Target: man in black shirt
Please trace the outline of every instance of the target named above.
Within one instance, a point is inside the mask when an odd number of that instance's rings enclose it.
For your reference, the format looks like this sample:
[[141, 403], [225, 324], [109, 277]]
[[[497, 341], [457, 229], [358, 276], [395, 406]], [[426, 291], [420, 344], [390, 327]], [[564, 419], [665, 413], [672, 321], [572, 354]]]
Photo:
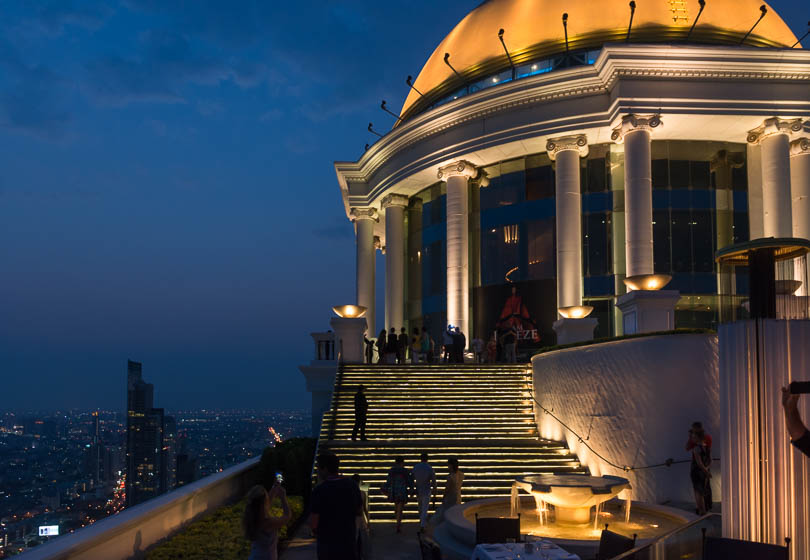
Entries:
[[794, 446], [807, 456], [810, 457], [810, 433], [802, 421], [797, 406], [799, 395], [790, 393], [789, 389], [782, 387], [782, 400], [788, 432]]
[[339, 458], [333, 454], [327, 453], [319, 456], [318, 461], [319, 478], [323, 481], [312, 490], [310, 523], [317, 542], [317, 560], [355, 560], [358, 555], [357, 530], [355, 520], [362, 511], [362, 499], [359, 487], [351, 478], [345, 478], [339, 475]]
[[406, 363], [408, 343], [409, 341], [406, 329], [402, 327], [398, 338], [397, 357], [398, 363], [401, 365]]
[[361, 440], [366, 441], [366, 427], [368, 406], [368, 402], [364, 392], [364, 386], [360, 385], [354, 397], [355, 417], [355, 421], [352, 433], [352, 441], [356, 440], [359, 431]]

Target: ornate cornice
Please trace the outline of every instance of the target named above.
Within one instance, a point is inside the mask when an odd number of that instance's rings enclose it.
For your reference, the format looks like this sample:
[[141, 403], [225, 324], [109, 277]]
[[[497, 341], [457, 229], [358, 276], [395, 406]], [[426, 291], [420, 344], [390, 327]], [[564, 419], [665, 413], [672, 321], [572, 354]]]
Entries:
[[790, 156], [792, 157], [804, 155], [810, 155], [810, 137], [802, 137], [794, 140], [790, 143]]
[[581, 134], [549, 139], [546, 144], [546, 150], [551, 160], [555, 160], [558, 153], [562, 151], [577, 151], [582, 158], [588, 156], [588, 143], [586, 135]]
[[[609, 44], [604, 47], [594, 65], [569, 68], [496, 86], [431, 109], [399, 125], [372, 146], [356, 161], [336, 162], [335, 166], [348, 212], [349, 185], [363, 200], [372, 201], [396, 188], [397, 184], [416, 173], [422, 173], [426, 185], [439, 163], [502, 142], [583, 132], [589, 128], [606, 127], [621, 114], [633, 111], [642, 113], [739, 115], [747, 119], [752, 115], [782, 114], [791, 115], [805, 114], [810, 103], [796, 93], [796, 87], [810, 86], [810, 51], [799, 49], [740, 49], [733, 47], [676, 45]], [[557, 117], [544, 114], [546, 104], [588, 97], [588, 111], [581, 114], [565, 112]], [[777, 92], [786, 89], [789, 96], [764, 101], [760, 95], [741, 91], [743, 82], [758, 87], [775, 87]], [[432, 146], [449, 131], [454, 135], [453, 143], [438, 149]], [[705, 89], [714, 84], [731, 87], [727, 96]], [[480, 131], [473, 141], [472, 136], [475, 129]], [[535, 116], [538, 108], [543, 116]]]
[[378, 212], [376, 208], [370, 207], [352, 207], [350, 211], [350, 218], [352, 222], [359, 220], [365, 219], [369, 220], [378, 221]]
[[749, 143], [755, 144], [760, 142], [769, 137], [779, 134], [784, 134], [789, 135], [793, 133], [800, 132], [803, 128], [803, 124], [801, 119], [784, 120], [776, 117], [772, 117], [764, 120], [763, 124], [749, 131], [746, 140]]
[[406, 208], [408, 205], [409, 197], [405, 195], [395, 193], [391, 193], [382, 199], [382, 208], [395, 207], [401, 207]]
[[470, 179], [474, 178], [477, 173], [476, 167], [471, 163], [465, 160], [462, 160], [440, 167], [437, 173], [437, 178], [445, 181], [449, 178], [455, 176], [464, 176]]
[[660, 115], [641, 115], [631, 114], [622, 117], [620, 125], [613, 129], [611, 136], [611, 140], [618, 143], [623, 142], [625, 136], [632, 132], [643, 130], [650, 132], [654, 129], [663, 124]]

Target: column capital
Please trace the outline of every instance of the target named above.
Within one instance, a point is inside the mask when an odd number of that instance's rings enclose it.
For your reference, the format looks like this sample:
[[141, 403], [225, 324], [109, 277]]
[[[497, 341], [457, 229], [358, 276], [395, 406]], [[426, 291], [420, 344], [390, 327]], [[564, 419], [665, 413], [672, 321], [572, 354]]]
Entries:
[[810, 137], [801, 137], [790, 142], [790, 156], [793, 157], [803, 155], [810, 155]]
[[476, 167], [471, 163], [465, 160], [460, 160], [450, 164], [440, 167], [437, 174], [438, 179], [446, 181], [449, 177], [458, 176], [464, 176], [470, 179], [475, 177], [477, 173]]
[[630, 114], [622, 117], [621, 123], [614, 129], [611, 135], [611, 140], [618, 143], [623, 142], [625, 136], [630, 133], [639, 130], [645, 130], [651, 133], [654, 128], [663, 125], [660, 115], [644, 115]]
[[350, 219], [354, 222], [358, 220], [367, 219], [369, 220], [378, 221], [378, 212], [376, 208], [370, 207], [354, 207], [350, 209]]
[[765, 119], [761, 125], [749, 131], [746, 139], [748, 143], [756, 144], [769, 137], [779, 134], [784, 134], [789, 135], [793, 133], [800, 132], [804, 126], [801, 119], [784, 120], [774, 117]]
[[547, 153], [551, 160], [555, 160], [558, 153], [562, 151], [575, 151], [579, 152], [580, 157], [584, 157], [588, 155], [588, 144], [586, 135], [582, 134], [578, 135], [568, 136], [548, 139], [546, 146]]
[[382, 199], [382, 207], [383, 209], [394, 206], [399, 207], [407, 208], [409, 199], [408, 196], [395, 193], [393, 193], [386, 196]]

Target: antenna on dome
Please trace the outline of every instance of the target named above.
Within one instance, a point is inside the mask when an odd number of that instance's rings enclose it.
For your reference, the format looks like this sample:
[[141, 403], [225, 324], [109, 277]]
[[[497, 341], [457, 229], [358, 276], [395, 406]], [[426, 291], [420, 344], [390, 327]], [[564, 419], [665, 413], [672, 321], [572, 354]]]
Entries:
[[445, 53], [444, 58], [444, 62], [454, 73], [464, 84], [467, 90], [468, 95], [469, 93], [469, 87], [464, 79], [459, 73], [451, 64], [449, 61], [450, 55], [449, 53]]
[[698, 0], [700, 7], [700, 9], [686, 37], [686, 41], [688, 41], [701, 15], [704, 10], [706, 4], [705, 0]]
[[381, 138], [384, 136], [374, 130], [373, 129], [373, 123], [370, 122], [368, 125], [368, 131], [372, 133]]
[[512, 74], [512, 80], [516, 80], [516, 69], [512, 60], [512, 59], [503, 39], [504, 29], [501, 28], [498, 33], [498, 37], [502, 45], [508, 59], [511, 68]]
[[562, 21], [564, 29], [565, 45], [565, 60], [567, 64], [569, 52], [568, 36], [567, 29], [568, 13], [562, 13]]
[[635, 9], [636, 9], [636, 4], [634, 0], [629, 1], [630, 13], [630, 19], [627, 32], [626, 38], [626, 42], [629, 42], [630, 38], [633, 21]]
[[809, 35], [810, 35], [810, 21], [808, 21], [808, 31], [799, 39], [790, 48], [794, 48], [798, 45]]
[[380, 107], [383, 110], [396, 118], [398, 122], [399, 121], [403, 119], [400, 117], [391, 111], [386, 107], [386, 101], [382, 100]]
[[755, 23], [751, 28], [744, 36], [738, 45], [743, 45], [744, 42], [757, 26], [767, 13], [767, 6], [764, 4], [760, 6], [761, 15]]
[[406, 83], [409, 87], [415, 91], [421, 96], [423, 96], [423, 94], [416, 88], [415, 87], [412, 82], [413, 80], [411, 75], [408, 75], [406, 79]]

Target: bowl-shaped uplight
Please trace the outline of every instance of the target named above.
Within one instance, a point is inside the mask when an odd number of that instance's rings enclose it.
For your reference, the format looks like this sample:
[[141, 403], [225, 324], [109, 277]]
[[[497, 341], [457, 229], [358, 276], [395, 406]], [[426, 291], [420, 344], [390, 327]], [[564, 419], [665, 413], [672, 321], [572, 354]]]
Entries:
[[566, 307], [558, 308], [558, 313], [563, 317], [569, 319], [578, 319], [587, 317], [593, 310], [593, 306], [586, 306], [570, 306]]
[[659, 290], [666, 286], [671, 280], [673, 276], [665, 274], [649, 274], [645, 275], [637, 275], [628, 277], [624, 279], [624, 283], [628, 288], [630, 290], [647, 290], [652, 291]]
[[802, 285], [802, 281], [798, 280], [775, 280], [775, 293], [779, 295], [791, 295], [795, 293]]
[[358, 318], [363, 317], [367, 309], [366, 307], [357, 305], [352, 305], [347, 305], [335, 306], [332, 308], [336, 315], [343, 318]]

